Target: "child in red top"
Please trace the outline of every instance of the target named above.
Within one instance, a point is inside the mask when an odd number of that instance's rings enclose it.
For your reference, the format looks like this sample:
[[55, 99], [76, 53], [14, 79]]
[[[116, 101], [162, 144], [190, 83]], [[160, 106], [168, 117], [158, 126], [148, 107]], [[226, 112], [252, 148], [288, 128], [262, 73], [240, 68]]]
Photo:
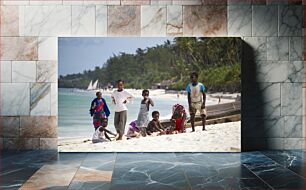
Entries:
[[171, 121], [172, 121], [172, 124], [175, 129], [174, 133], [184, 133], [185, 131], [185, 126], [187, 121], [186, 118], [186, 113], [184, 108], [185, 107], [179, 104], [177, 104], [173, 106]]

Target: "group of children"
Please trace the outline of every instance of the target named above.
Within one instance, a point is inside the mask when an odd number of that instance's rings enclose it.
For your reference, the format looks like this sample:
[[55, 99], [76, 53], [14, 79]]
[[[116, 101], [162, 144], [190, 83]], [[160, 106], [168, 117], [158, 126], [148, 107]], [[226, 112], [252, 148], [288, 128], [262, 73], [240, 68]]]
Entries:
[[[96, 97], [91, 104], [90, 113], [93, 118], [93, 124], [95, 128], [95, 132], [93, 136], [92, 143], [102, 142], [107, 140], [111, 141], [109, 135], [113, 135], [117, 140], [121, 140], [124, 134], [127, 118], [127, 108], [126, 104], [134, 98], [130, 93], [124, 90], [124, 80], [117, 80], [117, 90], [114, 91], [111, 96], [112, 101], [115, 105], [115, 112], [114, 123], [117, 134], [113, 133], [107, 129], [108, 117], [110, 112], [105, 100], [102, 96], [101, 92], [96, 92]], [[171, 124], [165, 127], [161, 123], [159, 119], [160, 115], [158, 111], [153, 111], [151, 115], [153, 120], [149, 121], [149, 114], [150, 106], [154, 107], [154, 102], [149, 96], [149, 90], [143, 90], [142, 94], [143, 98], [140, 105], [140, 109], [137, 120], [131, 122], [126, 136], [128, 139], [142, 136], [144, 137], [148, 135], [160, 135], [169, 134], [184, 133], [187, 121], [187, 115], [184, 106], [177, 104], [173, 106], [172, 111]], [[190, 76], [191, 81], [187, 86], [186, 90], [188, 94], [188, 99], [191, 127], [193, 133], [195, 130], [194, 124], [196, 111], [199, 111], [202, 118], [203, 130], [205, 130], [206, 115], [205, 100], [206, 102], [205, 86], [201, 83], [198, 82], [198, 74], [194, 71]]]

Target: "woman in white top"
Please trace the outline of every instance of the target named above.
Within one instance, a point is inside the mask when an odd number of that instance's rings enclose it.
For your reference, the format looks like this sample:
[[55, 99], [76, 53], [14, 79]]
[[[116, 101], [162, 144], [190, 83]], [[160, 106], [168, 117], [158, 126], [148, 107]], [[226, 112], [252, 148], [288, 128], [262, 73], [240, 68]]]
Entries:
[[113, 92], [111, 96], [112, 99], [114, 104], [115, 104], [115, 113], [114, 124], [118, 134], [119, 134], [117, 140], [122, 140], [122, 137], [124, 133], [125, 129], [126, 122], [127, 118], [127, 110], [126, 103], [128, 103], [128, 101], [134, 98], [131, 94], [124, 90], [124, 82], [123, 80], [119, 80], [118, 79], [117, 84], [118, 89], [114, 91]]

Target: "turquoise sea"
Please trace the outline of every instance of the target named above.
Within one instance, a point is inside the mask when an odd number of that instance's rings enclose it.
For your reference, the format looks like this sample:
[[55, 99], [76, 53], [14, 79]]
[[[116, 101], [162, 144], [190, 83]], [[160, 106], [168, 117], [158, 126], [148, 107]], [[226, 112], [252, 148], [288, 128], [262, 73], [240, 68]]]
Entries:
[[[92, 123], [92, 119], [89, 113], [89, 110], [91, 102], [95, 97], [95, 91], [83, 91], [75, 89], [61, 89], [60, 87], [58, 95], [58, 107], [59, 113], [58, 117], [59, 133], [59, 138], [78, 137], [86, 137], [90, 138], [93, 134], [94, 130]], [[166, 118], [171, 116], [171, 109], [174, 104], [179, 103], [183, 105], [187, 108], [188, 107], [187, 98], [183, 97], [178, 98], [174, 95], [170, 97], [161, 96], [163, 97], [155, 96], [151, 97], [155, 104], [155, 106], [150, 108], [150, 112], [156, 110], [160, 112], [162, 118]], [[128, 119], [126, 129], [127, 131], [127, 127], [130, 122], [137, 119], [137, 117], [140, 105], [141, 97], [136, 97], [133, 102], [127, 104], [128, 110]], [[109, 118], [109, 129], [115, 132], [115, 129], [113, 124], [114, 116], [114, 106], [111, 102], [109, 93], [104, 95], [102, 91], [103, 96], [105, 99], [111, 111], [111, 114]]]

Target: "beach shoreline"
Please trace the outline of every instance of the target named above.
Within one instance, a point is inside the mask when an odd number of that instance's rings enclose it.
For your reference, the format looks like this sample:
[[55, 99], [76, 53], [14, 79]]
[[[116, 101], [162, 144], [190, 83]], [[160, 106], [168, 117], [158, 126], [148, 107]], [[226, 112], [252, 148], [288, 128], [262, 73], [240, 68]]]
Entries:
[[119, 141], [105, 142], [93, 144], [90, 137], [84, 138], [59, 138], [58, 146], [59, 152], [241, 152], [241, 121], [232, 122], [210, 125], [206, 126], [207, 131], [202, 131], [200, 126], [196, 127], [196, 132], [191, 133], [191, 128], [187, 129], [186, 133], [157, 136], [151, 136]]
[[[161, 89], [148, 89], [150, 93], [150, 97], [152, 98], [156, 98], [156, 97], [161, 98], [182, 99], [186, 99], [187, 101], [187, 93], [184, 91], [169, 90]], [[223, 103], [227, 103], [235, 101], [236, 99], [241, 97], [241, 93], [218, 92], [217, 92], [213, 93], [206, 93], [208, 99], [213, 100], [214, 104]], [[95, 92], [99, 91], [103, 94], [101, 96], [106, 95], [110, 96], [115, 89], [116, 91], [116, 87], [112, 90], [105, 90], [101, 89], [89, 91], [85, 90], [77, 89], [71, 89], [72, 91], [89, 92]], [[142, 96], [142, 90], [140, 89], [125, 89], [126, 91], [130, 93], [136, 98], [141, 98]]]

